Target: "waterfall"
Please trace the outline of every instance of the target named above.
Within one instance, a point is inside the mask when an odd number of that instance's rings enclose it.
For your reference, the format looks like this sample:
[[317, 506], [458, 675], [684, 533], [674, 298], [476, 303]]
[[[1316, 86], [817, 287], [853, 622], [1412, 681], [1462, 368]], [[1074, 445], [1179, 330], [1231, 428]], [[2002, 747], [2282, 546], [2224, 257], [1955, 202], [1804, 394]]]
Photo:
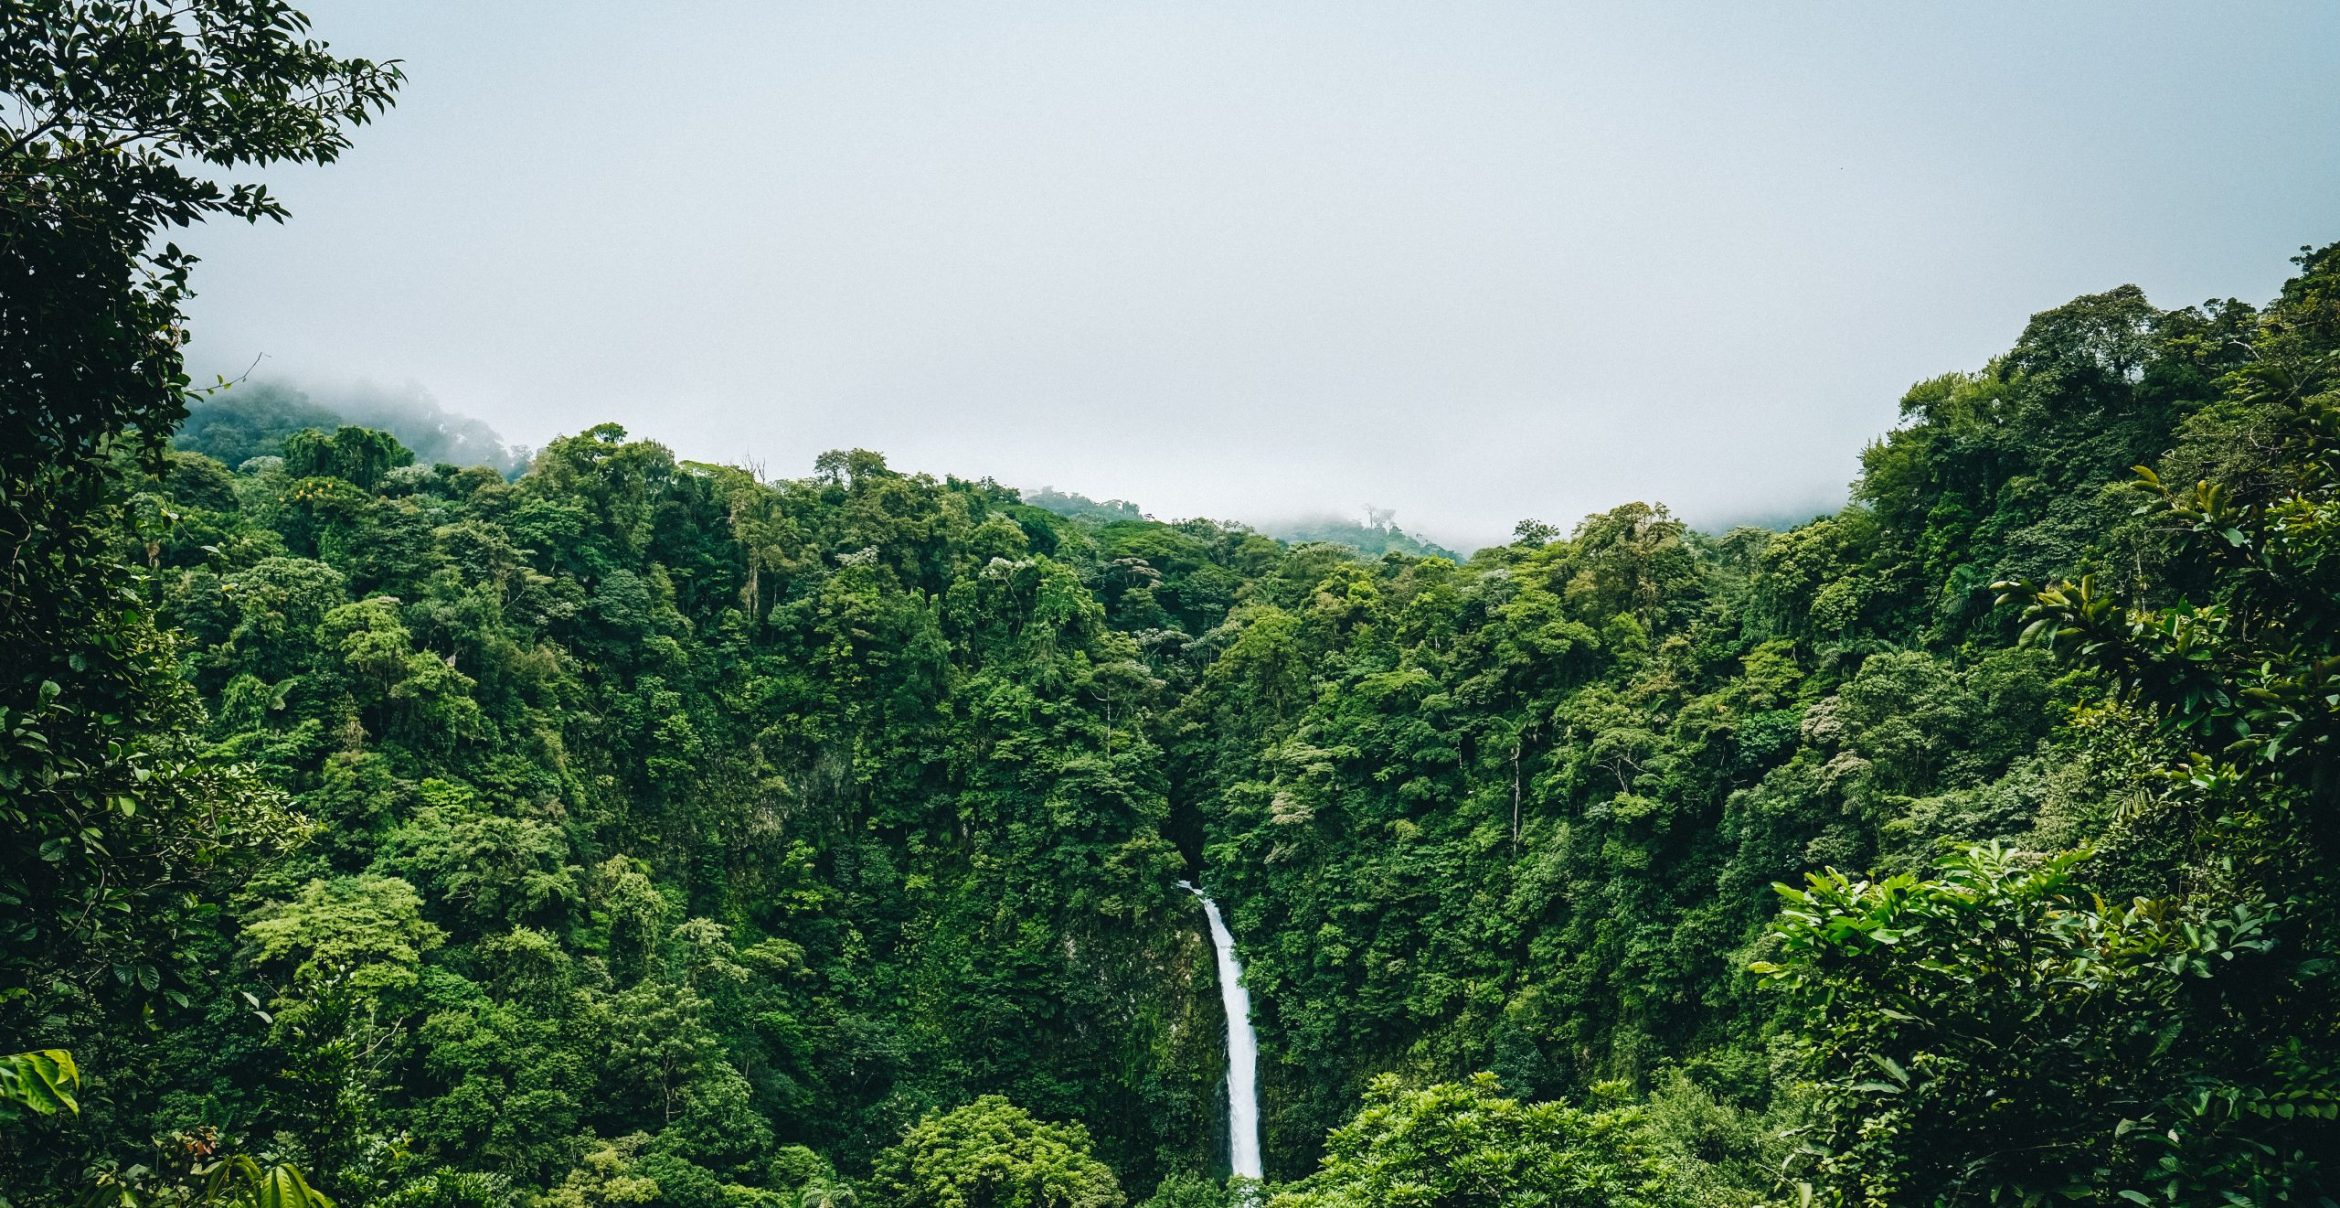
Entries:
[[1254, 1180], [1262, 1178], [1256, 1087], [1256, 1039], [1250, 1019], [1250, 996], [1241, 981], [1242, 970], [1234, 949], [1234, 941], [1215, 902], [1197, 886], [1181, 880], [1180, 886], [1195, 894], [1203, 904], [1216, 954], [1216, 964], [1227, 1028], [1229, 1119], [1232, 1174]]

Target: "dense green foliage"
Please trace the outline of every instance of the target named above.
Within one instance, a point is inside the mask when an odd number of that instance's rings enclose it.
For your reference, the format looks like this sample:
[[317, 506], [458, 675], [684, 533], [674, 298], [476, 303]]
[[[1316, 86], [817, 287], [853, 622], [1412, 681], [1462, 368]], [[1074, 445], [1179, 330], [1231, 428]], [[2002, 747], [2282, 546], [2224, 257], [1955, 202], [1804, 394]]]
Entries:
[[1111, 1170], [1091, 1156], [1087, 1131], [1077, 1124], [1052, 1124], [1036, 1121], [1004, 1098], [989, 1094], [962, 1108], [921, 1121], [874, 1161], [869, 1183], [872, 1202], [892, 1208], [1120, 1208], [1126, 1201]]
[[[171, 6], [130, 0], [31, 0], [0, 8], [0, 401], [0, 718], [0, 1032], [8, 1058], [8, 1117], [39, 1113], [0, 1139], [0, 1156], [1, 1184], [55, 1200], [66, 1186], [56, 1133], [129, 1139], [119, 1089], [155, 1079], [148, 1031], [157, 1012], [194, 1008], [208, 978], [198, 953], [217, 928], [217, 904], [242, 877], [297, 835], [283, 798], [244, 768], [203, 758], [200, 709], [180, 675], [173, 635], [154, 623], [143, 548], [169, 521], [136, 480], [159, 466], [164, 438], [185, 412], [182, 315], [193, 259], [168, 241], [172, 231], [211, 216], [281, 220], [284, 212], [262, 185], [219, 178], [252, 165], [332, 161], [347, 145], [347, 131], [384, 108], [399, 79], [395, 67], [335, 56], [308, 35], [305, 18], [272, 0], [193, 0]], [[275, 1205], [307, 1203], [299, 1174], [259, 1170], [246, 1186], [205, 1152], [189, 1175], [214, 1174], [214, 1200], [272, 1186]], [[77, 1067], [95, 1062], [118, 1076], [66, 1095]]]
[[1762, 968], [1794, 990], [1809, 1068], [1821, 1076], [1818, 1121], [1827, 1136], [1813, 1173], [1832, 1198], [1889, 1203], [1920, 1187], [2045, 1199], [2076, 1194], [2144, 1202], [2313, 1202], [2330, 1192], [2340, 1139], [2340, 1015], [2334, 1008], [2335, 809], [2340, 799], [2340, 412], [2336, 250], [2310, 255], [2223, 388], [2227, 415], [2184, 435], [2248, 459], [2181, 491], [2144, 466], [2135, 485], [2164, 540], [2157, 572], [2122, 583], [2108, 574], [2045, 586], [2003, 582], [2005, 602], [2028, 602], [2026, 638], [2099, 671], [2114, 686], [2113, 703], [2136, 718], [2127, 765], [2159, 772], [2077, 848], [2045, 861], [1989, 846], [1952, 858], [1940, 880], [1861, 882], [1830, 872], [1792, 890], [1779, 931], [1791, 962]]
[[[276, 1146], [336, 1191], [488, 1175], [590, 1204], [655, 1186], [674, 1201], [842, 1187], [903, 1136], [990, 1092], [984, 1112], [1086, 1123], [1120, 1185], [1196, 1199], [1223, 1143], [1209, 959], [1178, 877], [1198, 863], [1233, 911], [1262, 1030], [1270, 1158], [1303, 1202], [1373, 1202], [1453, 1175], [1423, 1150], [1450, 1115], [1525, 1113], [1481, 1158], [1558, 1197], [1568, 1169], [1656, 1202], [1746, 1203], [1788, 1178], [1852, 1202], [2107, 1189], [2318, 1188], [2327, 1108], [2318, 814], [2328, 653], [2324, 387], [2265, 388], [2268, 331], [2304, 331], [2333, 268], [2326, 252], [2269, 318], [2237, 306], [2162, 313], [2122, 290], [2041, 315], [2001, 363], [1913, 389], [1907, 425], [1870, 451], [1857, 505], [1794, 531], [1704, 537], [1644, 504], [1592, 517], [1565, 539], [1538, 525], [1467, 562], [1281, 544], [1235, 526], [1056, 516], [990, 484], [898, 475], [870, 453], [825, 454], [809, 479], [765, 483], [599, 429], [552, 443], [523, 477], [424, 464], [367, 428], [297, 431], [241, 472], [180, 452], [151, 489], [178, 521], [144, 555], [199, 697], [211, 761], [249, 764], [302, 808], [311, 837], [224, 901], [221, 938], [197, 951], [223, 990], [168, 1061], [185, 1081], [140, 1107], [145, 1130], [211, 1130]], [[2123, 463], [2159, 444], [2162, 464], [2254, 485], [2214, 499], [2138, 494]], [[913, 1178], [897, 1148], [885, 1186], [951, 1183], [957, 1157]], [[2287, 808], [2243, 820], [2198, 795], [2217, 794]], [[1994, 841], [1926, 879], [1945, 840]], [[2021, 589], [1993, 583], [2092, 572], [2091, 585]], [[2143, 612], [2116, 616], [2098, 584], [2119, 580]], [[1519, 1100], [1458, 1079], [1492, 1069]], [[2053, 620], [2020, 643], [2020, 603]], [[2204, 559], [2262, 548], [2234, 572]]]
[[1560, 1102], [1525, 1104], [1501, 1096], [1493, 1076], [1481, 1073], [1465, 1083], [1443, 1083], [1406, 1091], [1394, 1075], [1380, 1075], [1369, 1090], [1365, 1107], [1351, 1122], [1331, 1132], [1323, 1167], [1270, 1201], [1273, 1208], [1633, 1208], [1681, 1202], [1668, 1189], [1668, 1173], [1660, 1163], [1638, 1152], [1637, 1114], [1630, 1110], [1582, 1111]]
[[[1801, 1113], [1799, 1061], [1851, 1082], [1873, 1081], [1877, 1066], [1845, 1071], [1795, 1033], [1833, 1022], [1754, 995], [1739, 970], [1764, 954], [1773, 883], [1829, 866], [1923, 872], [1944, 840], [2002, 840], [2031, 853], [2136, 840], [2127, 816], [2184, 792], [2161, 774], [2186, 748], [2159, 720], [2170, 703], [2118, 690], [2127, 672], [2097, 659], [2067, 669], [2044, 643], [2018, 644], [2017, 607], [1993, 610], [1994, 582], [2089, 573], [2149, 598], [2241, 588], [2184, 556], [2185, 534], [2138, 505], [2127, 467], [2144, 459], [2273, 499], [2331, 451], [2329, 436], [2278, 441], [2326, 382], [2292, 370], [2288, 395], [2253, 386], [2277, 343], [2329, 325], [2335, 253], [2323, 251], [2266, 316], [2234, 302], [2167, 313], [2124, 288], [2036, 316], [2011, 354], [1981, 371], [1920, 383], [1903, 404], [1909, 423], [1869, 450], [1853, 508], [1789, 532], [1704, 538], [1641, 504], [1589, 519], [1564, 541], [1537, 525], [1463, 566], [1399, 559], [1338, 569], [1307, 592], [1240, 608], [1173, 745], [1175, 791], [1209, 816], [1214, 888], [1233, 900], [1263, 1027], [1273, 1156], [1300, 1159], [1377, 1070], [1435, 1079], [1488, 1068], [1531, 1097], [1580, 1095], [1605, 1078], [1645, 1084], [1678, 1066], [1721, 1101], [1751, 1112]], [[2181, 844], [2165, 834], [2121, 860], [2089, 863], [2068, 886], [2033, 885], [2039, 906], [2093, 890], [2159, 921], [2171, 890], [2249, 856], [2223, 836], [2231, 818]], [[2058, 1021], [2021, 985], [1993, 1004], [1965, 977], [1942, 976], [1959, 1009], [2086, 1051], [2176, 988], [2127, 982]], [[2072, 1055], [2070, 1092], [2134, 1131], [2158, 1117], [2106, 1090], [2103, 1077], [2161, 1089], [2241, 1057], [2188, 1043], [2165, 1075], [2114, 1050]], [[2197, 900], [2187, 922], [2158, 923], [2200, 950], [2261, 943], [2260, 909], [2248, 902]], [[2253, 1032], [2313, 1044], [2329, 1025], [2299, 1013], [2328, 998], [2298, 985], [2249, 1004]], [[1849, 1196], [1986, 1195], [1990, 1162], [1963, 1185], [1869, 1176], [1834, 1158]], [[2196, 646], [2169, 661], [2190, 669], [2185, 692], [2246, 694], [2256, 651], [2217, 666]], [[1995, 1102], [2040, 1067], [2004, 1051], [1967, 1092]], [[2330, 654], [2320, 605], [2261, 605], [2297, 620], [2279, 639]], [[1926, 1146], [1963, 1168], [1984, 1156], [1954, 1133], [1875, 1142], [1903, 1157]], [[2312, 676], [2283, 699], [2296, 714], [2329, 717]], [[1938, 1109], [1959, 1126], [2021, 1134], [2023, 1122], [1974, 1120], [1952, 1098]], [[2070, 1152], [2051, 1162], [2057, 1191], [2091, 1175]], [[1814, 997], [1871, 1026], [1869, 1009], [1824, 986]], [[2291, 937], [2312, 972], [2330, 945], [2310, 932]], [[1842, 1145], [1886, 1126], [1858, 1112], [1843, 1119]], [[2308, 884], [2305, 839], [2279, 844]], [[2287, 1155], [2317, 1143], [2269, 1140]], [[2008, 1172], [2004, 1189], [2044, 1185]], [[1950, 955], [1912, 954], [1921, 970]]]
[[[411, 1020], [374, 1055], [393, 1064], [412, 1109], [387, 1108], [379, 1128], [534, 1183], [563, 1179], [579, 1135], [656, 1134], [648, 1155], [750, 1187], [772, 1181], [777, 1136], [859, 1161], [924, 1113], [1003, 1086], [1036, 1111], [1146, 1122], [1110, 1138], [1117, 1167], [1141, 1173], [1203, 1156], [1217, 1113], [1207, 962], [1165, 833], [1168, 809], [1139, 711], [1159, 686], [1069, 569], [1031, 551], [1011, 497], [994, 487], [899, 477], [864, 453], [830, 459], [822, 478], [773, 486], [673, 459], [608, 427], [552, 443], [517, 484], [487, 472], [381, 466], [377, 433], [343, 428], [307, 460], [377, 476], [371, 492], [344, 477], [293, 477], [297, 456], [233, 477], [209, 460], [178, 454], [166, 485], [188, 518], [159, 555], [223, 754], [254, 761], [310, 808], [317, 839], [272, 870], [273, 894], [248, 906], [241, 944], [220, 957], [275, 1018], [252, 1042], [280, 1046], [315, 985], [357, 997], [351, 1020]], [[513, 1094], [541, 1095], [542, 1110], [510, 1111]]]
[[[2309, 252], [2277, 300], [2160, 310], [2126, 287], [2037, 314], [2004, 358], [1914, 386], [1840, 512], [1788, 530], [1704, 535], [1639, 502], [1456, 560], [1384, 538], [1379, 553], [895, 470], [866, 450], [823, 453], [801, 480], [686, 462], [609, 424], [551, 442], [516, 476], [492, 439], [453, 419], [400, 434], [271, 390], [229, 390], [180, 430], [186, 258], [157, 240], [205, 214], [279, 217], [267, 195], [189, 169], [332, 158], [397, 81], [379, 64], [333, 57], [276, 3], [16, 5], [0, 40], [8, 97], [0, 262], [0, 536], [9, 544], [0, 682], [0, 1201], [388, 1205], [1221, 1205], [2217, 1203], [2330, 1203], [2340, 1145], [2340, 751], [2340, 246]], [[1221, 1020], [1199, 912], [1177, 880], [1200, 872], [1229, 912], [1256, 1005], [1272, 1187], [1225, 1187]]]

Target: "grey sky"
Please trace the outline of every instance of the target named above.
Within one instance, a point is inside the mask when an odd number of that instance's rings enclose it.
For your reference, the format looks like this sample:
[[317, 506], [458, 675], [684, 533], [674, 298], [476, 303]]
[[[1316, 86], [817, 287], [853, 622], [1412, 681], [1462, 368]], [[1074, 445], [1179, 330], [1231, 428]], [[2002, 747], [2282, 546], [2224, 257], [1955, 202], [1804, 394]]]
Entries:
[[869, 446], [901, 467], [1135, 499], [1156, 514], [1248, 518], [1393, 507], [1401, 524], [1467, 549], [1529, 515], [1560, 523], [1628, 499], [1662, 500], [1702, 524], [1829, 503], [1912, 380], [1982, 363], [2046, 305], [2132, 280], [2165, 305], [2272, 294], [2298, 244], [2340, 239], [2340, 5], [1702, 5], [1581, 8], [1544, 4], [364, 4], [318, 2], [318, 30], [344, 51], [407, 60], [404, 100], [331, 169], [275, 173], [291, 225], [199, 231], [196, 367], [310, 380], [413, 384], [523, 443], [610, 419], [692, 456], [802, 475], [822, 448]]

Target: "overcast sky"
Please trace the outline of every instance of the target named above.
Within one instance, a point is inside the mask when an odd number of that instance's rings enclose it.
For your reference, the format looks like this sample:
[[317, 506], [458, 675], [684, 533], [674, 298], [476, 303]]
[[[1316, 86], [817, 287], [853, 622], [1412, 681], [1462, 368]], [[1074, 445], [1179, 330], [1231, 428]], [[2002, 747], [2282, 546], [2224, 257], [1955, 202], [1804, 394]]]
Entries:
[[320, 33], [345, 52], [406, 60], [403, 100], [336, 166], [269, 176], [295, 213], [289, 226], [200, 231], [195, 366], [232, 375], [263, 353], [260, 376], [416, 388], [526, 444], [609, 419], [691, 456], [802, 476], [825, 448], [873, 447], [899, 467], [1135, 499], [1155, 515], [1247, 518], [1392, 507], [1400, 524], [1464, 548], [1500, 539], [1523, 516], [1563, 523], [1628, 499], [1663, 501], [1702, 525], [1833, 505], [1909, 383], [2003, 351], [2032, 311], [2129, 281], [2164, 305], [2272, 294], [2300, 243], [2340, 240], [2340, 5], [1464, 4], [360, 4], [310, 0]]

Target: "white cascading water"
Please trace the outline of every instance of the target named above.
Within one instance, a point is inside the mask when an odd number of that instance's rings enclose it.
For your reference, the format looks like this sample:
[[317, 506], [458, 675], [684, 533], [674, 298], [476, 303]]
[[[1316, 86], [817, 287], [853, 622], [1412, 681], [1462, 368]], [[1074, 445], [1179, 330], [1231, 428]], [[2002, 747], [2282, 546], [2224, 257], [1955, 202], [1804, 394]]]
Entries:
[[1216, 954], [1216, 963], [1227, 1027], [1229, 1116], [1231, 1169], [1235, 1176], [1257, 1180], [1262, 1177], [1256, 1089], [1256, 1039], [1250, 1019], [1250, 998], [1241, 980], [1242, 970], [1235, 951], [1233, 938], [1213, 900], [1193, 883], [1181, 881], [1180, 885], [1199, 898], [1205, 910]]

